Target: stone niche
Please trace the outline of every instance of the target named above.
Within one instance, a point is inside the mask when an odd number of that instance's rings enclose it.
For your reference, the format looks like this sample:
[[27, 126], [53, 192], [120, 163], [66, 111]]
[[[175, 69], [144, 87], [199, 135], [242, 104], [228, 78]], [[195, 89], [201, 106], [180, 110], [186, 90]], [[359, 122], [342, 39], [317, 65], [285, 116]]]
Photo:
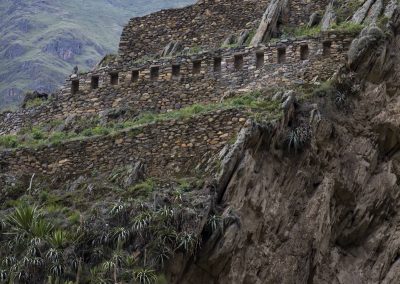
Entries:
[[256, 53], [256, 67], [257, 69], [261, 69], [264, 65], [265, 58], [264, 53], [263, 51], [259, 51], [257, 52]]
[[201, 60], [195, 60], [197, 61], [193, 61], [192, 72], [194, 74], [200, 74], [201, 72], [201, 62], [202, 64]]
[[323, 44], [323, 51], [322, 53], [324, 57], [327, 57], [331, 55], [331, 51], [332, 43], [331, 41], [324, 41]]
[[110, 84], [113, 85], [118, 85], [119, 81], [119, 73], [117, 72], [114, 72], [110, 73]]
[[300, 59], [303, 60], [307, 60], [309, 57], [309, 49], [308, 45], [305, 44], [300, 46]]
[[93, 90], [98, 88], [99, 86], [99, 76], [92, 76], [91, 79], [91, 89]]
[[234, 67], [236, 71], [238, 71], [242, 69], [243, 67], [243, 54], [235, 54], [234, 57]]
[[74, 79], [76, 80], [72, 80], [71, 83], [71, 94], [75, 94], [79, 92], [79, 79]]
[[286, 47], [278, 47], [277, 52], [277, 60], [278, 64], [282, 64], [286, 63]]
[[172, 67], [172, 78], [175, 79], [179, 79], [180, 77], [181, 65], [179, 64], [173, 64]]
[[221, 72], [222, 68], [222, 58], [220, 57], [216, 57], [214, 58], [213, 67], [213, 71], [216, 72]]
[[131, 75], [131, 82], [137, 82], [139, 80], [139, 76], [140, 74], [138, 69], [134, 69], [136, 70], [132, 70]]
[[150, 69], [150, 79], [153, 80], [157, 80], [159, 77], [159, 71], [160, 67], [158, 66], [151, 66]]

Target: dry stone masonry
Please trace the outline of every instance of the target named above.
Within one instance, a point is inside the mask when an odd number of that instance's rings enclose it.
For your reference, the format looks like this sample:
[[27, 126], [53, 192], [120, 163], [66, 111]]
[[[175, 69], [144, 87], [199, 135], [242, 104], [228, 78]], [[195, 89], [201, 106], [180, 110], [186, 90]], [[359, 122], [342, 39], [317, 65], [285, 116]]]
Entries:
[[317, 37], [310, 37], [301, 39], [287, 40], [251, 48], [245, 47], [230, 49], [220, 49], [216, 51], [149, 61], [138, 64], [125, 64], [102, 68], [68, 80], [64, 89], [60, 92], [55, 100], [34, 109], [24, 109], [17, 112], [0, 114], [0, 133], [11, 133], [28, 125], [45, 123], [53, 120], [64, 119], [72, 115], [79, 116], [96, 114], [111, 108], [129, 108], [134, 114], [145, 111], [162, 112], [177, 109], [197, 103], [211, 103], [219, 101], [228, 93], [240, 89], [248, 90], [269, 87], [281, 88], [288, 87], [293, 84], [306, 84], [316, 80], [323, 81], [332, 76], [337, 66], [344, 58], [352, 39], [353, 35], [346, 33], [334, 33], [330, 32]]
[[[129, 109], [133, 117], [145, 112], [162, 113], [199, 103], [206, 104], [218, 102], [227, 97], [262, 88], [278, 89], [308, 84], [330, 78], [345, 58], [354, 34], [343, 32], [324, 32], [318, 36], [287, 39], [254, 46], [220, 47], [226, 38], [236, 32], [242, 44], [256, 29], [269, 1], [220, 0], [216, 1], [200, 1], [196, 4], [186, 8], [162, 11], [145, 17], [132, 19], [121, 35], [119, 54], [104, 66], [99, 66], [88, 73], [71, 75], [63, 88], [42, 105], [0, 114], [0, 135], [15, 133], [29, 126], [67, 120], [71, 117], [83, 117], [97, 116], [101, 113], [122, 108]], [[239, 109], [229, 109], [198, 116], [182, 121], [175, 120], [159, 122], [110, 135], [66, 141], [58, 145], [41, 146], [37, 149], [24, 148], [0, 152], [0, 170], [5, 172], [54, 174], [68, 176], [80, 175], [92, 170], [110, 171], [117, 167], [141, 161], [146, 163], [148, 175], [159, 176], [186, 172], [216, 153], [231, 139], [244, 124], [248, 115]], [[287, 0], [288, 10], [283, 13], [287, 25], [305, 25], [313, 12], [322, 10], [327, 1], [307, 1]], [[182, 48], [183, 52], [178, 55], [171, 55]], [[164, 57], [153, 57], [163, 51]]]
[[146, 173], [152, 176], [164, 176], [170, 174], [185, 173], [194, 169], [197, 164], [206, 162], [211, 155], [219, 152], [228, 141], [233, 138], [246, 121], [246, 113], [235, 110], [225, 110], [206, 114], [184, 120], [176, 120], [166, 121], [135, 128], [105, 137], [96, 137], [66, 142], [60, 145], [48, 146], [43, 146], [36, 149], [19, 149], [0, 152], [0, 171], [5, 172], [11, 172], [15, 174], [24, 173], [37, 173], [67, 177], [79, 175], [92, 171], [111, 171], [116, 168], [142, 161], [147, 167]]

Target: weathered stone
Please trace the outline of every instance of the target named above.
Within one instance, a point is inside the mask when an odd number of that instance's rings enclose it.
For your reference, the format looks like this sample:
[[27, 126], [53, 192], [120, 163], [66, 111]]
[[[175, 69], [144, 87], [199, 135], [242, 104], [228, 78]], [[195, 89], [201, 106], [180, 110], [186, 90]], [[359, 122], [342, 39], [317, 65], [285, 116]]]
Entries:
[[251, 42], [251, 46], [256, 46], [263, 42], [267, 41], [271, 38], [273, 34], [277, 32], [278, 27], [277, 25], [282, 16], [283, 11], [287, 8], [288, 2], [287, 0], [272, 0], [264, 13], [259, 26]]
[[307, 25], [310, 28], [316, 26], [321, 22], [321, 15], [317, 12], [313, 12], [315, 13], [311, 14], [310, 18]]
[[332, 26], [336, 24], [337, 20], [336, 13], [334, 8], [334, 4], [335, 0], [332, 0], [327, 7], [324, 15], [321, 22], [321, 29], [322, 31], [326, 31], [329, 30]]

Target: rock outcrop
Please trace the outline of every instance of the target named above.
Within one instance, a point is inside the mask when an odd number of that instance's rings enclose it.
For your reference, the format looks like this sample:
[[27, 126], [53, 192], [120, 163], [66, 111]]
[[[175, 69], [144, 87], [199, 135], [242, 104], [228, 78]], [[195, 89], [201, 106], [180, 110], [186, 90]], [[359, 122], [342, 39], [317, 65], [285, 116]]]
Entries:
[[[339, 109], [335, 102], [322, 98], [316, 98], [314, 106], [296, 106], [294, 119], [288, 124], [279, 124], [268, 130], [249, 126], [232, 149], [232, 164], [226, 162], [225, 179], [220, 179], [223, 187], [219, 201], [223, 216], [233, 213], [239, 220], [205, 241], [202, 251], [196, 260], [188, 263], [183, 276], [177, 283], [391, 283], [398, 283], [400, 276], [399, 243], [400, 233], [398, 226], [400, 219], [398, 208], [400, 204], [399, 184], [400, 174], [398, 157], [400, 148], [398, 105], [398, 98], [387, 91], [395, 84], [400, 80], [398, 49], [400, 45], [396, 16], [391, 22], [391, 30], [385, 35], [377, 27], [368, 27], [352, 45], [348, 66], [341, 69], [335, 78], [338, 92], [346, 92], [346, 109]], [[309, 115], [311, 110], [320, 112], [319, 119], [312, 120], [311, 126], [313, 135], [309, 145], [300, 153], [294, 156], [285, 151], [280, 133], [286, 127], [293, 127]], [[243, 143], [243, 137], [247, 137], [254, 143]], [[350, 95], [356, 89], [359, 95]], [[240, 155], [234, 150], [240, 147]]]
[[321, 21], [321, 29], [322, 31], [326, 31], [330, 28], [335, 24], [337, 23], [337, 19], [336, 14], [334, 7], [334, 1], [333, 1], [331, 2], [330, 2], [326, 9], [325, 13]]
[[285, 0], [272, 0], [264, 13], [259, 26], [251, 42], [251, 46], [255, 46], [270, 39], [274, 33], [277, 33], [279, 23], [282, 19], [282, 15], [287, 7], [289, 1]]

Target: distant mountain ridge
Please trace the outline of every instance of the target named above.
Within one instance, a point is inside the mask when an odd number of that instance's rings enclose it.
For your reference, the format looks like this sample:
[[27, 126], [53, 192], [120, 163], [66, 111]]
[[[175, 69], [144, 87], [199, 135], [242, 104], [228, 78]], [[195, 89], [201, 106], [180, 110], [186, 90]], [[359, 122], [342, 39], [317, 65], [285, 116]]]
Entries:
[[78, 65], [80, 70], [86, 70], [92, 68], [106, 53], [113, 53], [117, 51], [120, 33], [124, 24], [132, 17], [144, 15], [161, 9], [179, 7], [194, 3], [194, 0], [84, 0], [72, 0], [68, 1], [56, 0], [1, 0], [0, 6], [0, 109], [13, 107], [20, 102], [25, 91], [34, 90], [50, 92], [62, 84], [66, 77], [72, 70], [74, 65]]

